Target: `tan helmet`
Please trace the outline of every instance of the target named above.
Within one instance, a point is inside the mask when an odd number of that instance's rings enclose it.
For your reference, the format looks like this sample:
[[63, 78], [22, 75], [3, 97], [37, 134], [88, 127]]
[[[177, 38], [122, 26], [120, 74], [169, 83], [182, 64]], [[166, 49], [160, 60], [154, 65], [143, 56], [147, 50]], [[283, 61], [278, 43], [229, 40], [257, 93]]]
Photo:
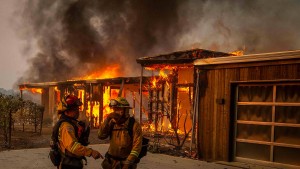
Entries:
[[133, 108], [131, 107], [130, 107], [129, 102], [123, 97], [118, 97], [114, 99], [112, 99], [110, 100], [109, 107], [113, 108], [114, 107], [121, 107], [128, 108]]

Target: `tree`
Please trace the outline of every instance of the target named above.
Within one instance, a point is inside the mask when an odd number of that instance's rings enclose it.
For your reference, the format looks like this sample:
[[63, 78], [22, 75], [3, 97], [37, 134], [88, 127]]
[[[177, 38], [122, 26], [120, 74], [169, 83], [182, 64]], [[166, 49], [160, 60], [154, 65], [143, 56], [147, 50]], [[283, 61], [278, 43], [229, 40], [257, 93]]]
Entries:
[[0, 113], [1, 111], [0, 117], [0, 121], [1, 129], [3, 130], [4, 142], [4, 146], [10, 148], [11, 146], [11, 141], [12, 123], [12, 114], [17, 112], [17, 111], [21, 109], [22, 105], [22, 99], [18, 98], [20, 97], [10, 95], [6, 95], [0, 94]]

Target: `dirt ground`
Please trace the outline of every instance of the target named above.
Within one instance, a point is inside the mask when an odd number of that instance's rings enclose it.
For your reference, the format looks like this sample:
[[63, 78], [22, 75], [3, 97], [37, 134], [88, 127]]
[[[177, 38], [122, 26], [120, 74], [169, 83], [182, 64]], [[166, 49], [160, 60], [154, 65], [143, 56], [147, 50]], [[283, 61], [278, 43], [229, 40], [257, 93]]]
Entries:
[[[32, 127], [28, 126], [25, 127], [25, 132], [23, 132], [23, 127], [19, 126], [15, 126], [13, 131], [12, 132], [12, 139], [11, 137], [12, 146], [10, 149], [16, 150], [21, 149], [42, 148], [48, 148], [49, 146], [50, 140], [51, 138], [52, 128], [51, 126], [47, 126], [42, 129], [42, 133], [41, 136], [38, 132], [36, 133]], [[89, 138], [90, 144], [99, 144], [108, 143], [108, 141], [106, 140], [99, 140], [97, 137], [97, 129], [92, 129]], [[4, 134], [0, 133], [0, 141], [1, 148], [0, 146], [0, 151], [8, 150], [9, 149], [4, 146], [3, 139], [3, 135]]]
[[[3, 145], [3, 134], [0, 132], [0, 163], [5, 164], [3, 168], [10, 168], [14, 169], [23, 168], [31, 169], [36, 168], [54, 168], [48, 159], [49, 145], [52, 129], [51, 125], [44, 127], [41, 134], [33, 132], [33, 128], [26, 127], [24, 133], [21, 126], [17, 126], [12, 133], [12, 145], [11, 149], [5, 148]], [[187, 142], [185, 147], [180, 151], [175, 151], [174, 147], [166, 145], [166, 140], [160, 139], [159, 149], [153, 154], [153, 143], [154, 139], [150, 137], [152, 149], [151, 148], [148, 154], [139, 165], [141, 169], [162, 168], [168, 169], [191, 168], [222, 169], [236, 169], [240, 168], [255, 169], [272, 169], [274, 168], [263, 166], [259, 166], [255, 164], [233, 163], [228, 163], [224, 162], [220, 163], [216, 162], [214, 163], [210, 163], [199, 160], [190, 156], [186, 155], [189, 143]], [[103, 155], [107, 150], [109, 140], [99, 140], [97, 137], [97, 129], [92, 129], [89, 140], [91, 145], [90, 146], [99, 150]], [[88, 168], [99, 168], [100, 162], [103, 160], [94, 160], [87, 158], [90, 164]], [[166, 156], [165, 154], [170, 155], [172, 156]], [[17, 164], [15, 160], [18, 160]]]
[[[52, 126], [46, 126], [42, 129], [42, 133], [40, 136], [39, 132], [34, 132], [34, 128], [31, 126], [25, 126], [24, 133], [23, 131], [23, 127], [21, 126], [15, 126], [12, 135], [11, 142], [12, 140], [11, 148], [9, 149], [4, 146], [3, 140], [3, 136], [0, 132], [0, 141], [1, 148], [0, 146], [0, 151], [9, 150], [29, 149], [34, 148], [48, 148], [50, 142], [52, 130]], [[159, 138], [159, 140], [153, 138], [153, 134], [145, 133], [145, 136], [150, 139], [150, 145], [149, 150], [150, 152], [166, 154], [174, 156], [181, 156], [186, 157], [197, 158], [193, 155], [194, 156], [189, 156], [189, 141], [186, 141], [186, 143], [182, 150], [178, 151], [174, 151], [174, 146], [169, 146], [163, 138]], [[98, 129], [92, 129], [90, 135], [89, 140], [90, 144], [105, 144], [109, 142], [109, 140], [101, 140], [97, 138], [97, 133]], [[155, 148], [154, 144], [155, 140], [158, 143], [156, 147], [160, 147], [159, 148]]]

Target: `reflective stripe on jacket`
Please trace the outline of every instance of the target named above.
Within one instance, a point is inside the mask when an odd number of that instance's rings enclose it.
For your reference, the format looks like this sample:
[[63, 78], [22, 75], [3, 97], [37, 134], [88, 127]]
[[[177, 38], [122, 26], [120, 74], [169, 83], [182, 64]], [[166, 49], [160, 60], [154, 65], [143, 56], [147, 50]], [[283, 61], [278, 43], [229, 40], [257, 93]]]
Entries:
[[[137, 159], [142, 147], [142, 130], [140, 125], [135, 119], [135, 122], [133, 126], [133, 134], [131, 139], [130, 135], [129, 135], [127, 127], [129, 122], [129, 117], [125, 122], [125, 123], [120, 125], [118, 124], [114, 124], [114, 126], [111, 122], [106, 120], [102, 123], [98, 132], [98, 138], [103, 139], [107, 139], [110, 135], [110, 145], [108, 151], [109, 154], [116, 157], [128, 159], [126, 160], [133, 162]], [[113, 129], [111, 133], [111, 129], [112, 125], [113, 125]]]
[[80, 144], [78, 141], [78, 140], [75, 135], [75, 130], [73, 126], [68, 122], [63, 122], [60, 127], [59, 129], [59, 133], [58, 137], [59, 141], [59, 145], [62, 152], [65, 154], [66, 150], [67, 150], [73, 154], [78, 157], [87, 156], [91, 156], [92, 151], [93, 150], [89, 148]]

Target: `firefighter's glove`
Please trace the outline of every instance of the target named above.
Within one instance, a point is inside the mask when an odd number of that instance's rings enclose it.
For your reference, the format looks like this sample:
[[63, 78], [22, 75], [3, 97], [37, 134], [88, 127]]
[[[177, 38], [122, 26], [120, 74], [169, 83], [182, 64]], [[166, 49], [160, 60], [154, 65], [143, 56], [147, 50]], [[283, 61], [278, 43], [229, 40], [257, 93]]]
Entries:
[[107, 117], [107, 121], [110, 122], [111, 121], [115, 122], [119, 120], [121, 117], [122, 116], [116, 113], [110, 113]]
[[134, 163], [128, 160], [127, 160], [123, 162], [122, 169], [132, 169], [133, 167], [133, 165]]
[[99, 159], [99, 158], [103, 159], [103, 157], [98, 151], [94, 150], [92, 150], [92, 152], [91, 156], [95, 159]]
[[132, 169], [132, 165], [128, 164], [124, 164], [122, 168], [123, 169]]

